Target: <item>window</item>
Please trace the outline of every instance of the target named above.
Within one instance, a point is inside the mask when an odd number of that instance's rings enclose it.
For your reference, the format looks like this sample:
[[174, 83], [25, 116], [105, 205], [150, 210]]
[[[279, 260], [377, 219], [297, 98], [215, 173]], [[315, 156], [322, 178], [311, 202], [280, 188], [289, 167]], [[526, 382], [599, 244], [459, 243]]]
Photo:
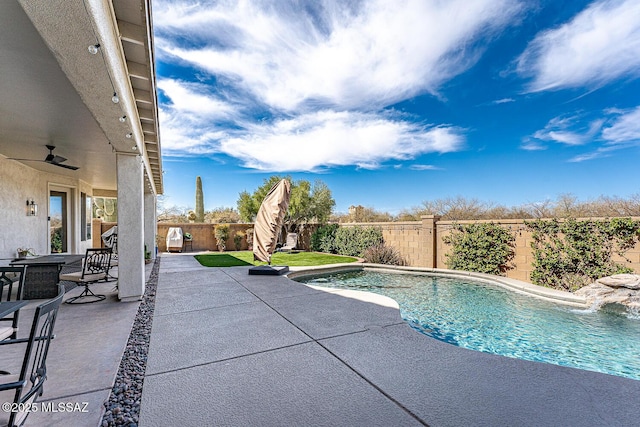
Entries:
[[86, 196], [88, 195], [82, 191], [81, 196], [81, 241], [91, 240], [92, 214], [91, 216], [92, 209], [92, 205], [91, 196]]

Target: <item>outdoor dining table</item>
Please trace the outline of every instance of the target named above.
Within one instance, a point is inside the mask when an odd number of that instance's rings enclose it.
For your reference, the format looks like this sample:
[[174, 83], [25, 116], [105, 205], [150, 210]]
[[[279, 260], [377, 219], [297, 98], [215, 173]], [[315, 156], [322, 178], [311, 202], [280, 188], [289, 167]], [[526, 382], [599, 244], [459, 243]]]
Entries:
[[0, 318], [3, 318], [17, 311], [21, 308], [28, 304], [28, 301], [19, 300], [17, 301], [6, 301], [0, 302]]
[[57, 285], [59, 281], [59, 275], [63, 266], [73, 264], [80, 264], [84, 255], [62, 254], [55, 254], [21, 259], [17, 259], [9, 263], [13, 266], [26, 265], [27, 269], [25, 277], [23, 296], [24, 299], [39, 299], [52, 298], [56, 296], [58, 292]]

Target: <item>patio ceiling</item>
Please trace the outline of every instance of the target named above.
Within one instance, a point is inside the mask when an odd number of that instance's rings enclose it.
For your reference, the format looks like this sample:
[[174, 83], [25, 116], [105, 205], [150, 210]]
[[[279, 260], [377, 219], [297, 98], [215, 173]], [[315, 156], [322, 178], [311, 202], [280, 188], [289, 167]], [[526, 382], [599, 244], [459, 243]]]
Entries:
[[[153, 51], [150, 45], [151, 24], [147, 22], [148, 0], [117, 0], [110, 2], [99, 0], [68, 1], [63, 0], [0, 1], [0, 138], [0, 154], [11, 158], [44, 159], [48, 153], [47, 144], [57, 146], [54, 153], [67, 158], [66, 164], [79, 166], [80, 170], [74, 171], [41, 162], [22, 162], [38, 170], [75, 177], [102, 189], [117, 189], [115, 152], [144, 153], [146, 185], [145, 190], [162, 193], [161, 157], [158, 128]], [[101, 44], [99, 52], [93, 56], [88, 50], [89, 45]], [[115, 105], [111, 99], [114, 92], [118, 92], [121, 102]], [[123, 123], [118, 119], [126, 114], [127, 120]], [[130, 132], [134, 138], [126, 138]]]

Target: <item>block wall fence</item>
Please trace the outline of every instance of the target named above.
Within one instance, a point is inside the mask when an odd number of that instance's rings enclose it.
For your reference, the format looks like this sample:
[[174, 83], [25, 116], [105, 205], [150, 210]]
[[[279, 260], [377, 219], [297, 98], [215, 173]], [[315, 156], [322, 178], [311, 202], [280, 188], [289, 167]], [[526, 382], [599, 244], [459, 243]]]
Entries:
[[[385, 243], [397, 249], [411, 267], [446, 268], [447, 257], [452, 247], [443, 243], [443, 238], [451, 233], [454, 224], [493, 223], [509, 229], [515, 237], [515, 255], [512, 263], [515, 267], [507, 271], [507, 277], [530, 282], [533, 260], [532, 241], [531, 232], [527, 230], [524, 220], [487, 220], [465, 221], [442, 221], [436, 216], [422, 216], [420, 221], [340, 224], [344, 227], [360, 226], [365, 227], [377, 227], [381, 229]], [[193, 251], [216, 251], [217, 247], [213, 233], [214, 224], [202, 223], [158, 223], [158, 252], [166, 252], [166, 236], [169, 227], [181, 227], [184, 232], [192, 233], [193, 238]], [[615, 260], [632, 268], [636, 273], [640, 274], [640, 244], [637, 244], [625, 254], [629, 261], [615, 256]], [[250, 223], [227, 224], [230, 228], [229, 238], [226, 243], [227, 250], [235, 250], [234, 236], [239, 230], [246, 234], [246, 230], [254, 226]], [[308, 224], [299, 238], [299, 247], [304, 250], [310, 249], [310, 237], [318, 226]], [[106, 231], [115, 224], [94, 220], [94, 230]], [[99, 247], [101, 243], [99, 234], [93, 233], [93, 245]], [[242, 238], [240, 250], [248, 250], [246, 237]], [[633, 217], [634, 220], [640, 220], [640, 217]]]

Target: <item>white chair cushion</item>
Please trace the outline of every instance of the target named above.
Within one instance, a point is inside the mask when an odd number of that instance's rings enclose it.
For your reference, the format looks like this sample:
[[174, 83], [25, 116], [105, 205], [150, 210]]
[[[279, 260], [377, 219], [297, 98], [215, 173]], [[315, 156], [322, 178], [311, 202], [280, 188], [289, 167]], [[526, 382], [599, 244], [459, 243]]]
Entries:
[[84, 281], [88, 282], [101, 280], [105, 278], [106, 276], [105, 272], [93, 274], [86, 274], [82, 280], [82, 272], [74, 272], [72, 273], [61, 274], [58, 278], [62, 281], [67, 281], [80, 282]]
[[0, 340], [3, 340], [11, 336], [15, 331], [13, 327], [11, 326], [1, 326], [0, 329]]

